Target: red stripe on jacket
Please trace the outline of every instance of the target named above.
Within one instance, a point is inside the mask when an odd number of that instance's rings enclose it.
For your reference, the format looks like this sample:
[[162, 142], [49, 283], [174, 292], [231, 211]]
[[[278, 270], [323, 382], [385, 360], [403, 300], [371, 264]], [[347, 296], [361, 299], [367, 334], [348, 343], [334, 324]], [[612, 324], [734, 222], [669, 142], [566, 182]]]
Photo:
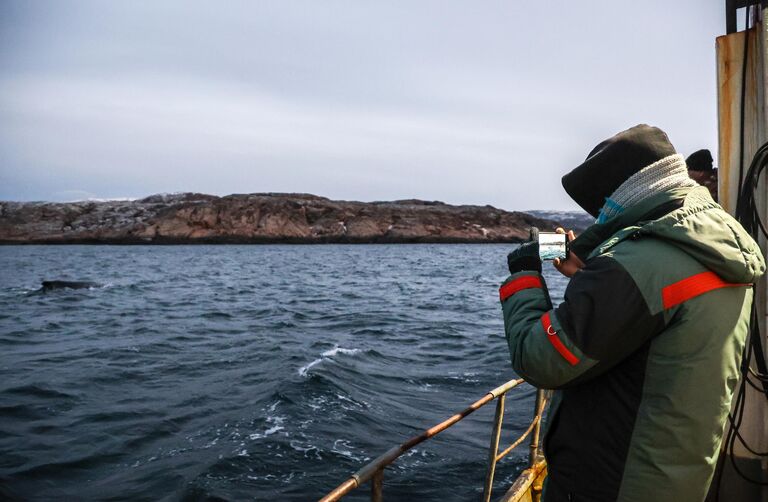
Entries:
[[745, 284], [727, 283], [712, 271], [706, 271], [686, 278], [667, 286], [662, 289], [662, 297], [664, 309], [668, 309], [696, 297], [713, 290], [728, 287], [735, 287], [748, 286], [751, 284]]
[[563, 358], [565, 358], [568, 363], [573, 366], [577, 364], [579, 360], [562, 342], [558, 336], [552, 325], [549, 312], [546, 312], [541, 318], [541, 322], [549, 341]]
[[525, 289], [538, 288], [542, 288], [543, 286], [541, 279], [537, 276], [522, 276], [507, 283], [501, 286], [499, 290], [499, 295], [502, 302], [514, 294]]

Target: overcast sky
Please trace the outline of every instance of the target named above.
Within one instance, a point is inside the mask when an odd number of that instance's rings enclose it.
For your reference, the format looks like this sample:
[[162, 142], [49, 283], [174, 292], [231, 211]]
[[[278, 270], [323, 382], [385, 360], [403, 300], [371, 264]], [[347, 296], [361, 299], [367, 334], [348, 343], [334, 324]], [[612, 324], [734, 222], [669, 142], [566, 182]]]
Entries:
[[375, 200], [418, 198], [456, 203], [489, 204], [506, 209], [575, 208], [560, 185], [560, 176], [580, 163], [596, 142], [642, 121], [664, 128], [681, 154], [705, 147], [716, 150], [715, 38], [725, 30], [723, 2], [705, 0], [645, 1], [362, 1], [54, 1], [0, 0], [0, 200], [65, 200], [90, 198], [140, 197], [159, 192], [196, 191], [217, 194], [260, 192], [308, 192], [336, 199]]

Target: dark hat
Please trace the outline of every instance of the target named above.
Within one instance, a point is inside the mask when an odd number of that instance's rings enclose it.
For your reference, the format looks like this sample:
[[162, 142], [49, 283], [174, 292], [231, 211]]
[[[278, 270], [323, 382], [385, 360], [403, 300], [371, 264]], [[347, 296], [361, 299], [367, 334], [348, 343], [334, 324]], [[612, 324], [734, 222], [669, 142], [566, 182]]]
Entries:
[[597, 217], [604, 202], [623, 182], [646, 166], [676, 153], [666, 134], [659, 128], [641, 124], [619, 133], [597, 145], [590, 153], [585, 161], [562, 178], [562, 185], [571, 198], [592, 216]]
[[685, 160], [689, 170], [696, 171], [709, 171], [713, 170], [713, 158], [710, 151], [707, 149], [702, 149], [693, 153]]

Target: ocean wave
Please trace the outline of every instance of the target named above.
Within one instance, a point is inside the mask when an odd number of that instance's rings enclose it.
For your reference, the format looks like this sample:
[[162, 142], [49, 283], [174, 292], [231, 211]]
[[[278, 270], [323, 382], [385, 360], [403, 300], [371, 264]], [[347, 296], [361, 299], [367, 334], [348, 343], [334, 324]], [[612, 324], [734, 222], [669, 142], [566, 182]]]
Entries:
[[352, 355], [359, 353], [361, 349], [348, 349], [337, 346], [332, 349], [322, 352], [320, 357], [314, 360], [308, 364], [302, 367], [298, 370], [298, 374], [303, 377], [307, 376], [310, 369], [315, 366], [339, 354]]
[[72, 398], [77, 397], [72, 394], [34, 384], [29, 384], [5, 389], [1, 391], [4, 394], [10, 394], [28, 397], [33, 397], [43, 399], [68, 398]]
[[254, 440], [261, 439], [276, 433], [284, 429], [285, 416], [268, 416], [266, 419], [267, 424], [271, 426], [262, 432], [249, 434], [249, 439]]
[[[236, 500], [252, 498], [283, 500], [316, 499], [372, 458], [455, 413], [513, 375], [506, 350], [495, 282], [504, 277], [506, 246], [420, 246], [310, 246], [42, 247], [0, 247], [0, 259], [8, 263], [0, 293], [0, 343], [6, 375], [0, 390], [0, 417], [7, 432], [1, 453], [7, 459], [0, 494], [15, 493], [18, 498]], [[413, 499], [417, 480], [419, 501], [477, 498], [484, 471], [493, 410], [491, 405], [462, 421], [455, 431], [403, 455], [388, 471], [390, 497], [405, 500]], [[23, 297], [41, 278], [58, 276], [65, 272], [73, 277], [113, 278], [113, 289]], [[509, 394], [504, 435], [516, 435], [527, 427], [536, 392], [528, 385]], [[516, 456], [501, 464], [497, 476], [508, 484], [519, 469]], [[548, 276], [554, 295], [563, 295], [561, 283]], [[445, 480], [471, 478], [479, 483], [450, 484]], [[359, 294], [345, 297], [339, 293], [353, 290]]]

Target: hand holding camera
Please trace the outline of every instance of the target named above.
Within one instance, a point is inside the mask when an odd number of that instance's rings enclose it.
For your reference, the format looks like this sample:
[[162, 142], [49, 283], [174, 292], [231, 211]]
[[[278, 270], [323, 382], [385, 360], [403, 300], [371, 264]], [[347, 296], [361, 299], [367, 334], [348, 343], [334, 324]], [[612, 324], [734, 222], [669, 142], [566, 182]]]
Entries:
[[507, 259], [509, 269], [512, 274], [523, 271], [535, 271], [540, 273], [542, 261], [552, 261], [556, 269], [569, 278], [584, 266], [583, 262], [569, 250], [569, 242], [575, 238], [575, 234], [571, 231], [566, 232], [563, 228], [559, 228], [554, 232], [540, 232], [535, 226], [530, 229], [530, 237], [528, 242], [522, 244], [508, 255]]
[[[569, 278], [573, 276], [574, 274], [585, 266], [584, 264], [574, 253], [568, 252], [564, 259], [558, 258], [553, 259], [553, 265], [560, 273]], [[572, 230], [566, 231], [560, 227], [556, 229], [556, 233], [565, 235], [568, 243], [569, 242], [575, 239], [575, 235]]]

